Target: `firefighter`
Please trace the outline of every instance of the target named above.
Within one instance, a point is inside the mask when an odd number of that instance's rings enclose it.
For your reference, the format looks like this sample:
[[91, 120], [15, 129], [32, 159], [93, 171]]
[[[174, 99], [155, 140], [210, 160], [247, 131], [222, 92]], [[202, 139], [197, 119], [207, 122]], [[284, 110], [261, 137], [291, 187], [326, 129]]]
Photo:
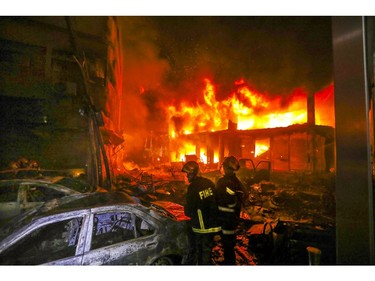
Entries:
[[191, 241], [191, 251], [197, 255], [197, 264], [200, 265], [207, 265], [212, 264], [211, 259], [211, 254], [214, 243], [214, 236], [220, 233], [220, 228], [218, 224], [218, 208], [216, 203], [215, 188], [215, 184], [210, 180], [201, 176], [198, 163], [194, 161], [189, 161], [182, 167], [182, 172], [186, 173], [189, 184], [187, 189], [186, 202], [184, 210], [186, 216], [190, 217], [191, 229], [190, 235]]
[[217, 182], [216, 187], [217, 201], [221, 225], [221, 237], [224, 254], [224, 259], [223, 264], [228, 265], [236, 265], [235, 249], [236, 244], [236, 232], [239, 222], [242, 203], [245, 197], [245, 189], [235, 173], [240, 168], [239, 161], [233, 156], [229, 156], [224, 159], [222, 166], [224, 174]]

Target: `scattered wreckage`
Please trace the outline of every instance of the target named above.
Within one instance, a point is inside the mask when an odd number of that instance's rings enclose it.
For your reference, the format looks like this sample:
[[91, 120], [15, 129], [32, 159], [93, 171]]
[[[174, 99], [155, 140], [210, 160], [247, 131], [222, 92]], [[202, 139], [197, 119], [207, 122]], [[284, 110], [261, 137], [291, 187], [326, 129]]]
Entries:
[[[237, 259], [237, 264], [242, 265], [306, 265], [311, 263], [311, 254], [307, 249], [312, 248], [319, 252], [319, 264], [335, 264], [335, 200], [331, 180], [312, 176], [279, 175], [282, 180], [270, 181], [269, 162], [265, 161], [257, 166], [245, 159], [241, 176], [249, 195], [243, 207], [241, 224], [238, 230], [236, 251]], [[145, 171], [135, 170], [119, 176], [118, 188], [136, 197], [141, 201], [145, 203], [157, 200], [167, 200], [183, 205], [187, 186], [180, 175], [179, 170], [171, 167], [162, 173], [158, 170], [149, 170]], [[220, 236], [215, 237], [216, 243], [212, 255], [214, 264], [221, 264], [223, 257]], [[202, 175], [214, 181], [221, 176], [220, 170], [216, 169], [211, 170], [205, 169]], [[252, 164], [246, 168], [245, 162]], [[333, 175], [325, 175], [329, 178]]]
[[[239, 173], [239, 177], [243, 181], [249, 196], [243, 207], [241, 223], [238, 230], [236, 250], [237, 265], [306, 265], [318, 261], [319, 264], [335, 264], [335, 200], [331, 182], [315, 180], [288, 175], [294, 180], [284, 180], [289, 177], [283, 175], [272, 182], [270, 175], [270, 167], [268, 162], [257, 165], [245, 158], [242, 162], [242, 169]], [[180, 169], [176, 165], [143, 170], [137, 169], [125, 171], [114, 178], [113, 190], [117, 193], [125, 194], [143, 208], [148, 208], [168, 219], [183, 224], [188, 218], [184, 216], [183, 209], [187, 187]], [[184, 259], [182, 254], [172, 254], [170, 249], [177, 246], [169, 246], [170, 241], [161, 239], [158, 243], [157, 249], [165, 248], [170, 250], [161, 250], [168, 254], [155, 259], [151, 260], [142, 255], [143, 249], [138, 257], [143, 257], [143, 261], [139, 260], [127, 263], [131, 264], [182, 264]], [[83, 259], [84, 253], [90, 249], [90, 245], [81, 245], [77, 240], [75, 253], [80, 255], [81, 264], [101, 264], [101, 258], [97, 257]], [[215, 245], [212, 255], [213, 264], [220, 265], [224, 257], [219, 234], [215, 239]], [[204, 169], [202, 175], [215, 181], [222, 175], [219, 169]], [[15, 175], [17, 170], [20, 175], [34, 173], [41, 169], [21, 168], [15, 170], [11, 173], [3, 173], [3, 175]], [[52, 261], [41, 261], [46, 263], [57, 264], [73, 263], [75, 259], [65, 258], [58, 262]], [[116, 255], [115, 246], [105, 245], [103, 255], [112, 256], [105, 251], [113, 246]], [[96, 196], [111, 196], [112, 192], [101, 193]], [[168, 227], [163, 235], [169, 235], [172, 228]], [[96, 249], [93, 256], [100, 255], [101, 250]], [[110, 225], [110, 219], [105, 218], [103, 223]], [[146, 239], [137, 236], [136, 229], [134, 239]], [[129, 243], [127, 247], [134, 248], [135, 244]], [[114, 225], [108, 226], [115, 233]], [[108, 264], [121, 263], [113, 260]], [[6, 263], [18, 262], [10, 259]], [[91, 238], [96, 230], [91, 230]], [[121, 222], [123, 216], [117, 216]], [[87, 227], [93, 227], [94, 221]], [[84, 224], [84, 231], [89, 231]], [[51, 205], [52, 200], [44, 206]], [[48, 170], [43, 172], [48, 175]], [[184, 232], [182, 227], [179, 232]], [[8, 243], [13, 243], [11, 238]]]

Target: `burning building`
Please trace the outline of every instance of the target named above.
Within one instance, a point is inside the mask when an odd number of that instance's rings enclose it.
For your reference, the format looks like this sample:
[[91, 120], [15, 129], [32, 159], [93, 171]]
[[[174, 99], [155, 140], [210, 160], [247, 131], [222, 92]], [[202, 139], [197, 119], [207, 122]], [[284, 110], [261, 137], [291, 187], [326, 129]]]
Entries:
[[219, 164], [227, 155], [233, 155], [239, 158], [248, 158], [257, 161], [266, 160], [272, 162], [272, 170], [276, 171], [327, 172], [334, 170], [334, 113], [326, 108], [333, 103], [333, 83], [314, 95], [312, 101], [303, 90], [297, 90], [284, 100], [280, 97], [268, 97], [250, 89], [243, 80], [236, 82], [236, 90], [226, 99], [218, 102], [215, 97], [215, 86], [206, 78], [206, 87], [203, 91], [204, 103], [191, 106], [185, 104], [178, 107], [170, 106], [170, 149], [172, 162], [187, 161], [186, 157], [196, 156], [199, 161], [212, 166]]

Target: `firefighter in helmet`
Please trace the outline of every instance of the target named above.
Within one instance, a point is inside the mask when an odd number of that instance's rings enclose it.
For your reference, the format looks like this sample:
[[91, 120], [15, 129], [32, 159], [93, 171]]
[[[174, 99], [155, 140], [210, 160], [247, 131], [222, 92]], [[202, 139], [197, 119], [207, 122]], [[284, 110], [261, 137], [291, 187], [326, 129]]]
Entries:
[[190, 217], [191, 228], [190, 233], [191, 251], [197, 255], [197, 265], [205, 265], [212, 264], [211, 259], [211, 254], [214, 243], [214, 236], [220, 233], [220, 228], [217, 221], [218, 219], [218, 208], [216, 203], [215, 188], [215, 184], [210, 180], [201, 176], [198, 163], [194, 161], [189, 161], [182, 167], [182, 172], [186, 173], [187, 177], [189, 183], [186, 196], [186, 202], [184, 210], [186, 216]]
[[239, 161], [233, 156], [229, 156], [224, 159], [222, 166], [224, 174], [217, 182], [216, 186], [217, 194], [216, 192], [221, 226], [221, 237], [224, 254], [224, 264], [229, 265], [236, 265], [236, 260], [234, 248], [236, 244], [236, 232], [239, 222], [242, 203], [245, 197], [245, 189], [235, 173], [240, 168]]

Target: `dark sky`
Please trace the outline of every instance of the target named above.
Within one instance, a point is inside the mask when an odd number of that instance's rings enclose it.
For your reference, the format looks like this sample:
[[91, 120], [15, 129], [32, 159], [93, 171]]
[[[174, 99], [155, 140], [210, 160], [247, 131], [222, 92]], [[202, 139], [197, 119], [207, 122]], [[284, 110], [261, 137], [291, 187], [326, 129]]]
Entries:
[[314, 92], [325, 86], [332, 81], [332, 70], [331, 21], [330, 17], [318, 17], [312, 16], [306, 17], [270, 16], [266, 17], [256, 16], [223, 16], [201, 17], [175, 16], [161, 17], [149, 17], [150, 24], [155, 27], [157, 44], [160, 48], [160, 57], [167, 60], [171, 68], [167, 75], [170, 86], [183, 86], [182, 84], [194, 84], [201, 81], [203, 76], [210, 77], [218, 86], [219, 95], [225, 95], [237, 79], [244, 78], [252, 86], [263, 92], [274, 94], [290, 94], [292, 89], [303, 86]]

